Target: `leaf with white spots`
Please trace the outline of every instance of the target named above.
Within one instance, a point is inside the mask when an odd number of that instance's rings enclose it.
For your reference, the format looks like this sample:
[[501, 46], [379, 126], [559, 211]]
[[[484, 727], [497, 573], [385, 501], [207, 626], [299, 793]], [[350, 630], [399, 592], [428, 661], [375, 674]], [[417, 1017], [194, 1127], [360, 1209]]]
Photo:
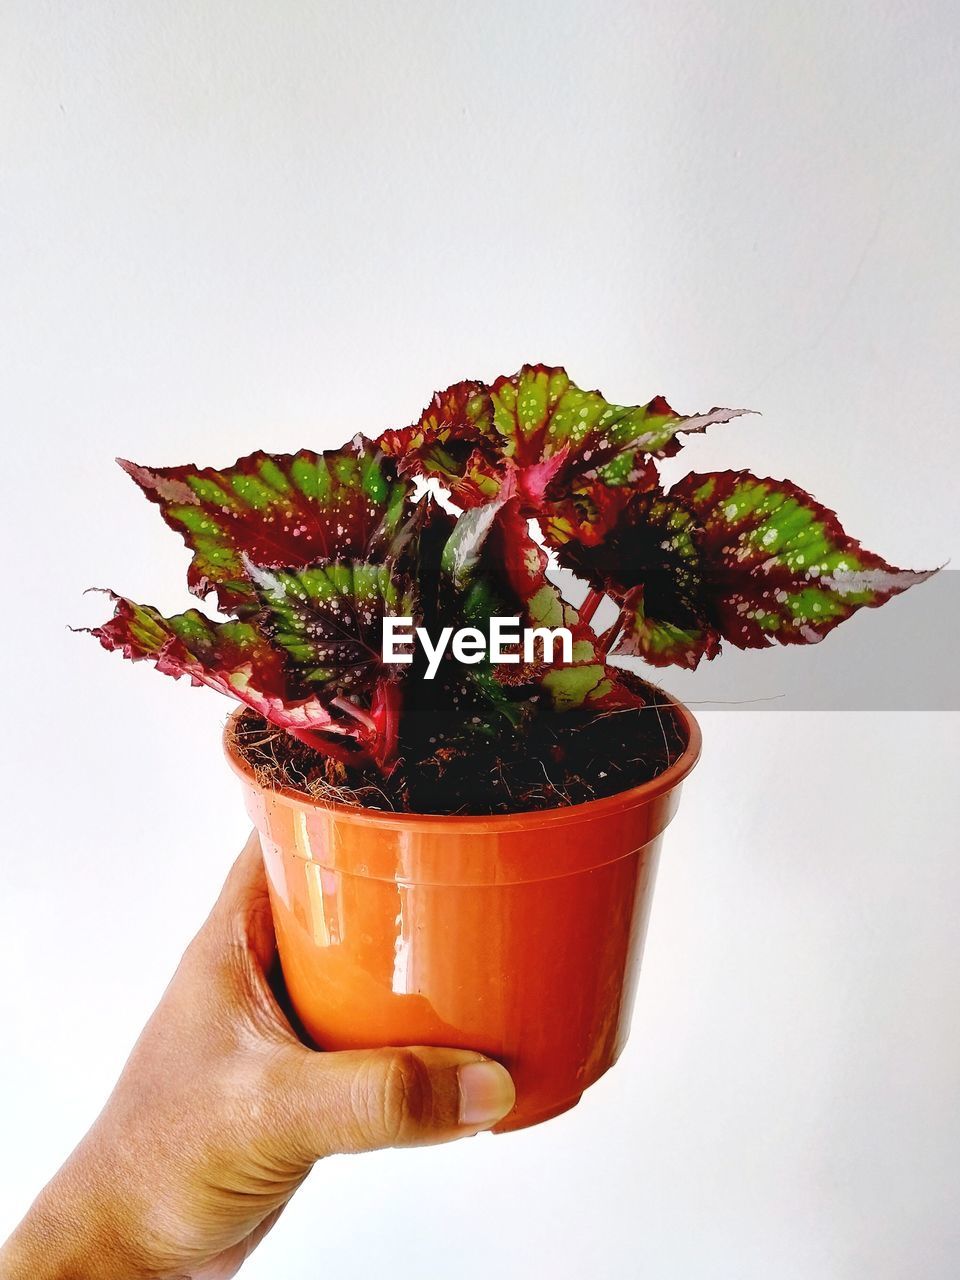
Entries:
[[261, 607], [257, 622], [266, 637], [285, 655], [287, 665], [302, 683], [329, 697], [348, 695], [368, 698], [380, 678], [400, 679], [409, 668], [402, 664], [384, 665], [382, 660], [384, 617], [418, 617], [418, 605], [414, 580], [395, 564], [336, 560], [299, 570], [265, 569], [250, 565], [249, 570]]
[[679, 449], [683, 435], [704, 430], [712, 423], [726, 421], [748, 411], [715, 408], [704, 414], [680, 416], [661, 395], [640, 407], [609, 403], [599, 392], [581, 390], [562, 369], [533, 363], [508, 376], [498, 377], [489, 387], [479, 382], [461, 382], [436, 395], [417, 423], [404, 429], [385, 431], [378, 442], [384, 451], [397, 459], [399, 469], [437, 479], [462, 507], [473, 507], [496, 498], [501, 485], [513, 476], [525, 513], [550, 522], [549, 538], [554, 545], [573, 539], [589, 543], [601, 537], [632, 493], [653, 487], [657, 481], [655, 459], [670, 456]]
[[598, 545], [584, 545], [576, 541], [562, 543], [557, 550], [560, 563], [587, 581], [594, 590], [609, 596], [620, 606], [619, 618], [609, 633], [617, 656], [638, 656], [655, 666], [676, 665], [695, 668], [703, 657], [712, 658], [719, 650], [719, 634], [711, 622], [704, 595], [701, 556], [694, 516], [684, 505], [658, 491], [637, 495], [621, 512], [615, 524]]
[[493, 426], [493, 408], [488, 389], [480, 382], [464, 381], [453, 385], [435, 395], [416, 423], [404, 428], [384, 430], [377, 443], [384, 454], [396, 460], [399, 472], [437, 479], [449, 491], [460, 506], [467, 508], [485, 503], [498, 496], [503, 470], [501, 442]]
[[680, 416], [661, 395], [639, 407], [610, 403], [597, 391], [585, 391], [574, 384], [563, 369], [527, 364], [516, 374], [499, 378], [490, 386], [494, 426], [504, 440], [505, 454], [519, 471], [518, 484], [528, 514], [544, 517], [545, 533], [555, 545], [567, 540], [596, 541], [611, 524], [630, 495], [655, 487], [658, 475], [652, 459], [670, 456], [678, 451], [684, 434], [703, 431], [711, 424], [726, 421], [749, 411], [715, 408], [704, 414]]
[[862, 607], [875, 607], [925, 579], [934, 571], [914, 572], [893, 567], [845, 533], [835, 514], [791, 482], [757, 477], [746, 471], [690, 474], [672, 488], [669, 496], [689, 509], [696, 521], [703, 582], [702, 592], [707, 614], [723, 637], [741, 649], [777, 644], [815, 643]]
[[244, 616], [257, 606], [245, 561], [266, 568], [297, 568], [331, 558], [367, 558], [388, 548], [402, 526], [410, 483], [398, 478], [394, 464], [382, 456], [371, 442], [359, 437], [342, 449], [320, 453], [304, 450], [290, 456], [256, 452], [221, 470], [188, 466], [152, 469], [121, 460], [121, 464], [194, 553], [187, 576], [191, 592], [202, 597], [216, 589], [219, 608]]
[[[532, 720], [576, 708], [601, 713], [644, 705], [643, 686], [605, 663], [609, 652], [693, 667], [728, 642], [743, 648], [815, 642], [860, 607], [874, 607], [930, 575], [896, 569], [846, 535], [834, 514], [794, 485], [738, 472], [688, 476], [666, 494], [659, 484], [657, 460], [676, 453], [684, 436], [745, 411], [720, 409], [684, 418], [659, 397], [642, 406], [621, 406], [575, 386], [560, 368], [530, 365], [491, 384], [459, 383], [438, 394], [413, 426], [324, 453], [253, 454], [222, 470], [181, 467], [158, 469], [122, 464], [193, 552], [188, 578], [195, 595], [215, 591], [220, 606], [240, 619], [222, 624], [191, 610], [171, 618], [117, 596], [114, 617], [93, 632], [104, 646], [221, 691], [346, 765], [372, 763], [387, 772], [404, 751], [419, 751], [424, 733], [441, 764], [445, 751], [470, 751], [474, 742], [517, 743]], [[544, 637], [516, 662], [493, 662], [450, 646], [428, 685], [422, 646], [411, 664], [383, 664], [384, 619], [410, 616], [435, 640], [470, 625], [487, 638], [493, 618], [517, 619], [517, 630], [570, 631], [570, 655], [557, 635], [548, 661]], [[593, 588], [581, 614], [547, 577], [548, 555], [529, 532], [528, 518], [538, 518], [545, 543]], [[457, 519], [430, 500], [412, 505], [413, 476], [436, 477], [466, 510]], [[618, 604], [617, 621], [601, 638], [585, 620], [603, 594]]]
[[560, 711], [586, 706], [599, 710], [643, 705], [643, 699], [624, 683], [617, 671], [606, 666], [598, 637], [547, 576], [548, 556], [530, 535], [519, 497], [514, 496], [461, 515], [443, 553], [442, 568], [454, 598], [458, 618], [487, 634], [492, 617], [518, 619], [518, 629], [569, 630], [571, 642], [569, 661], [559, 639], [553, 641], [548, 659], [544, 640], [537, 639], [531, 661], [517, 646], [518, 662], [485, 662], [474, 669], [477, 678], [516, 688], [527, 698], [547, 694], [554, 709]]
[[328, 702], [317, 697], [307, 683], [290, 672], [281, 654], [258, 628], [248, 621], [214, 622], [195, 609], [167, 618], [154, 609], [108, 592], [115, 603], [114, 617], [90, 633], [108, 650], [119, 650], [128, 659], [153, 661], [159, 671], [175, 678], [187, 675], [194, 685], [204, 684], [252, 708], [270, 722], [282, 728], [356, 736], [359, 725], [335, 715]]

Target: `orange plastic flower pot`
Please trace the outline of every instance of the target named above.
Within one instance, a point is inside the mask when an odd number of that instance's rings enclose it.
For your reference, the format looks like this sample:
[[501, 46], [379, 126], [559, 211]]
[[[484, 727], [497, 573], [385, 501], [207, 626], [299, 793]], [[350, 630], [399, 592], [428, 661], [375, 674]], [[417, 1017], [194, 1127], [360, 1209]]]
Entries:
[[292, 791], [263, 788], [235, 748], [229, 726], [225, 740], [229, 761], [242, 780], [248, 813], [260, 833], [283, 973], [293, 1005], [310, 1037], [323, 1050], [412, 1044], [471, 1048], [500, 1060], [516, 1081], [517, 1106], [495, 1129], [500, 1132], [535, 1124], [569, 1109], [617, 1059], [627, 1038], [662, 834], [676, 809], [683, 780], [699, 759], [699, 726], [685, 706], [672, 706], [687, 746], [678, 760], [655, 780], [619, 794], [566, 808], [489, 817], [394, 814], [318, 802]]

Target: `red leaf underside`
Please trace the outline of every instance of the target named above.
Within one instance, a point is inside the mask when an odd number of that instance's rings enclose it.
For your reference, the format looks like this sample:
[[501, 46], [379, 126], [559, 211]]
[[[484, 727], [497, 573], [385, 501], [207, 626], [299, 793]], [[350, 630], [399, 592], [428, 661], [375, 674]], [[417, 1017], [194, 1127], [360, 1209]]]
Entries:
[[161, 672], [176, 678], [187, 675], [193, 684], [204, 684], [247, 705], [278, 727], [326, 732], [357, 737], [359, 726], [336, 717], [329, 706], [292, 680], [279, 650], [272, 647], [265, 635], [249, 622], [213, 622], [194, 609], [167, 619], [153, 608], [110, 593], [115, 602], [115, 617], [91, 632], [107, 650], [118, 650], [130, 660], [151, 660]]
[[585, 706], [598, 710], [643, 705], [643, 699], [625, 685], [616, 669], [607, 667], [595, 633], [547, 577], [548, 556], [530, 535], [519, 497], [512, 497], [498, 505], [469, 513], [460, 519], [445, 552], [445, 567], [460, 596], [460, 607], [467, 622], [484, 632], [493, 616], [518, 618], [520, 629], [534, 628], [549, 632], [565, 627], [571, 634], [570, 661], [565, 660], [561, 643], [555, 640], [548, 655], [545, 636], [535, 642], [532, 660], [517, 648], [518, 663], [490, 663], [483, 671], [499, 684], [525, 689], [528, 697], [544, 691], [557, 712]]

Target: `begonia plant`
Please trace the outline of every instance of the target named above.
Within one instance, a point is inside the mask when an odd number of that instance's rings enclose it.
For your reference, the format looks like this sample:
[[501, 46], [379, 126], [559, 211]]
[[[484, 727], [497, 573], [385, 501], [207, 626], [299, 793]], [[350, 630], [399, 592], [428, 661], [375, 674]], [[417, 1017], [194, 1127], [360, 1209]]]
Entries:
[[[728, 644], [742, 649], [817, 642], [861, 607], [875, 607], [929, 575], [895, 568], [845, 534], [835, 514], [793, 483], [736, 471], [693, 473], [665, 488], [658, 463], [679, 453], [686, 437], [746, 412], [721, 408], [683, 417], [660, 396], [641, 406], [620, 406], [574, 385], [563, 369], [527, 364], [517, 373], [488, 383], [463, 381], [436, 395], [415, 423], [330, 450], [251, 454], [224, 468], [121, 464], [192, 551], [187, 584], [196, 597], [211, 596], [226, 620], [215, 620], [194, 607], [174, 617], [116, 595], [114, 617], [92, 632], [104, 646], [225, 693], [321, 757], [386, 778], [416, 766], [446, 709], [457, 719], [457, 751], [506, 748], [575, 713], [578, 722], [645, 706], [651, 689], [608, 659], [633, 656], [653, 665], [693, 668]], [[483, 653], [461, 661], [448, 649], [428, 689], [422, 659], [384, 660], [384, 619], [408, 618], [434, 638], [467, 627], [485, 633], [492, 618], [516, 618], [524, 628], [567, 628], [573, 641], [566, 661], [516, 652], [505, 662]], [[550, 553], [589, 588], [578, 609], [550, 576]], [[616, 606], [615, 619], [598, 634], [591, 619], [605, 597]]]

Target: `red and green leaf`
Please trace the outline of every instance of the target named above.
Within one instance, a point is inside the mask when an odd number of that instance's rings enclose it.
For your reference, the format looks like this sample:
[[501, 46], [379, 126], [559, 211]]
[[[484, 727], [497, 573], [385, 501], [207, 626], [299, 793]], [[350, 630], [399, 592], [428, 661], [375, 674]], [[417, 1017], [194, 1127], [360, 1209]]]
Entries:
[[[414, 582], [393, 564], [337, 560], [299, 570], [249, 568], [261, 607], [258, 625], [306, 685], [335, 690], [338, 695], [357, 692], [368, 694], [384, 668], [381, 660], [384, 617], [414, 617], [418, 611]], [[387, 669], [395, 678], [404, 667], [391, 666]]]
[[400, 469], [438, 479], [462, 506], [472, 507], [494, 499], [508, 475], [513, 474], [525, 513], [550, 521], [550, 541], [598, 541], [632, 493], [653, 487], [658, 480], [654, 459], [671, 455], [679, 450], [681, 437], [748, 411], [715, 408], [705, 415], [680, 416], [660, 395], [641, 407], [609, 403], [598, 391], [582, 391], [561, 368], [525, 364], [517, 374], [498, 377], [489, 388], [478, 382], [459, 383], [436, 395], [418, 422], [411, 427], [385, 432], [379, 442], [385, 452], [397, 458]]
[[578, 480], [565, 496], [557, 500], [544, 499], [539, 506], [539, 524], [545, 540], [552, 548], [558, 549], [569, 543], [576, 543], [586, 547], [599, 546], [610, 536], [624, 510], [638, 493], [651, 492], [658, 488], [659, 474], [651, 460], [631, 491], [625, 487], [612, 487], [597, 478]]
[[204, 684], [243, 703], [280, 728], [358, 736], [359, 724], [336, 718], [328, 704], [292, 678], [281, 653], [258, 627], [249, 621], [213, 622], [195, 609], [167, 618], [150, 606], [138, 604], [109, 592], [116, 605], [113, 618], [91, 632], [106, 649], [119, 650], [128, 659], [153, 661], [160, 672], [177, 678], [187, 675], [193, 684]]
[[531, 663], [522, 658], [516, 663], [485, 663], [475, 668], [477, 677], [522, 690], [525, 698], [547, 693], [555, 710], [562, 711], [588, 706], [598, 711], [643, 705], [643, 698], [625, 684], [615, 669], [607, 667], [595, 633], [547, 577], [548, 556], [531, 536], [517, 495], [462, 515], [444, 551], [443, 570], [458, 595], [458, 608], [465, 623], [486, 632], [492, 617], [518, 618], [520, 628], [569, 629], [572, 640], [571, 661], [562, 661], [556, 646], [552, 662], [546, 662], [541, 648]]
[[216, 589], [219, 608], [245, 616], [257, 606], [245, 561], [266, 568], [301, 568], [325, 559], [366, 559], [387, 548], [402, 524], [409, 485], [395, 475], [395, 466], [360, 436], [345, 448], [318, 454], [305, 449], [294, 455], [253, 454], [222, 470], [189, 466], [151, 469], [121, 459], [121, 465], [160, 509], [165, 521], [182, 536], [194, 555], [187, 576], [191, 591], [201, 597]]
[[[519, 498], [512, 496], [470, 511], [459, 518], [442, 554], [441, 568], [452, 591], [456, 609], [466, 624], [486, 630], [492, 617], [518, 618], [520, 627], [576, 628], [578, 620], [575, 608], [564, 600], [557, 588], [546, 576], [548, 560], [544, 551], [529, 534], [527, 518], [522, 515]], [[492, 667], [501, 683], [522, 684], [542, 673], [542, 662], [532, 666], [522, 663]]]
[[689, 508], [697, 524], [703, 576], [703, 592], [713, 623], [724, 638], [740, 648], [757, 648], [773, 643], [796, 644], [817, 642], [861, 607], [877, 607], [899, 593], [931, 576], [931, 572], [913, 572], [894, 567], [847, 535], [835, 514], [791, 482], [757, 477], [746, 471], [689, 475], [672, 488], [670, 498]]
[[846, 535], [834, 514], [791, 483], [758, 478], [745, 471], [690, 476], [664, 494], [660, 491], [635, 496], [599, 545], [563, 544], [557, 549], [561, 563], [617, 602], [621, 612], [607, 636], [616, 654], [639, 656], [651, 664], [696, 667], [701, 659], [715, 657], [723, 639], [741, 648], [816, 642], [862, 606], [874, 607], [930, 575], [896, 569]]
[[[575, 709], [600, 713], [645, 705], [641, 683], [605, 664], [609, 652], [693, 667], [718, 653], [722, 639], [742, 648], [816, 642], [860, 607], [874, 607], [930, 575], [896, 569], [846, 535], [835, 515], [794, 485], [738, 472], [689, 475], [667, 494], [659, 486], [657, 460], [676, 453], [684, 436], [746, 411], [722, 409], [683, 418], [660, 396], [642, 406], [619, 406], [574, 385], [561, 368], [529, 365], [492, 383], [461, 382], [436, 395], [415, 425], [324, 453], [253, 454], [224, 469], [123, 465], [193, 552], [187, 580], [195, 595], [215, 591], [219, 605], [240, 620], [215, 623], [194, 609], [171, 618], [117, 596], [114, 617], [93, 632], [103, 645], [234, 697], [279, 727], [349, 764], [370, 760], [388, 771], [409, 726], [444, 722], [443, 752], [525, 731], [536, 716]], [[422, 670], [423, 663], [384, 666], [382, 627], [387, 616], [410, 616], [431, 632], [469, 624], [487, 632], [492, 617], [518, 618], [520, 628], [570, 629], [573, 660], [505, 663], [445, 661], [414, 707], [401, 705], [403, 682]], [[548, 556], [528, 529], [528, 517], [538, 517], [544, 542], [592, 588], [581, 616], [548, 577]], [[429, 499], [413, 506], [411, 476], [436, 477], [466, 510], [456, 521]], [[600, 638], [588, 624], [593, 608], [607, 594], [618, 604], [617, 622]], [[462, 733], [449, 725], [466, 716]]]
[[463, 507], [477, 506], [497, 497], [502, 474], [501, 443], [493, 426], [493, 409], [488, 390], [482, 383], [465, 381], [453, 385], [435, 395], [416, 423], [404, 428], [386, 430], [377, 441], [384, 454], [396, 459], [400, 474], [413, 474], [437, 479]]
[[[585, 391], [575, 385], [563, 369], [527, 364], [516, 374], [498, 378], [491, 386], [494, 425], [504, 441], [504, 453], [520, 471], [519, 486], [530, 515], [554, 516], [553, 535], [558, 542], [566, 537], [595, 541], [630, 494], [651, 488], [658, 477], [652, 459], [670, 456], [680, 449], [682, 435], [705, 430], [711, 424], [725, 421], [749, 411], [715, 408], [704, 414], [688, 416], [679, 415], [661, 395], [640, 407], [610, 403], [597, 391]], [[579, 506], [579, 519], [573, 518]]]
[[247, 564], [260, 604], [259, 627], [303, 686], [315, 688], [325, 702], [360, 723], [367, 731], [359, 736], [379, 764], [389, 763], [395, 755], [398, 725], [392, 716], [399, 702], [384, 686], [397, 683], [409, 672], [409, 666], [382, 662], [384, 617], [416, 617], [419, 611], [414, 579], [394, 562], [378, 563], [336, 560], [298, 570], [266, 569]]
[[556, 664], [543, 677], [542, 686], [550, 696], [553, 709], [560, 713], [572, 710], [589, 710], [598, 714], [621, 710], [638, 709], [648, 704], [642, 691], [621, 670], [594, 660], [588, 651], [589, 641], [579, 641], [574, 643], [572, 664]]
[[593, 590], [608, 595], [621, 607], [618, 620], [608, 633], [618, 656], [638, 656], [655, 666], [672, 665], [695, 667], [703, 657], [713, 657], [719, 650], [719, 635], [711, 622], [704, 593], [701, 552], [698, 543], [696, 522], [690, 510], [659, 490], [635, 496], [599, 545], [583, 545], [575, 541], [561, 544], [557, 552], [562, 565], [588, 581]]

